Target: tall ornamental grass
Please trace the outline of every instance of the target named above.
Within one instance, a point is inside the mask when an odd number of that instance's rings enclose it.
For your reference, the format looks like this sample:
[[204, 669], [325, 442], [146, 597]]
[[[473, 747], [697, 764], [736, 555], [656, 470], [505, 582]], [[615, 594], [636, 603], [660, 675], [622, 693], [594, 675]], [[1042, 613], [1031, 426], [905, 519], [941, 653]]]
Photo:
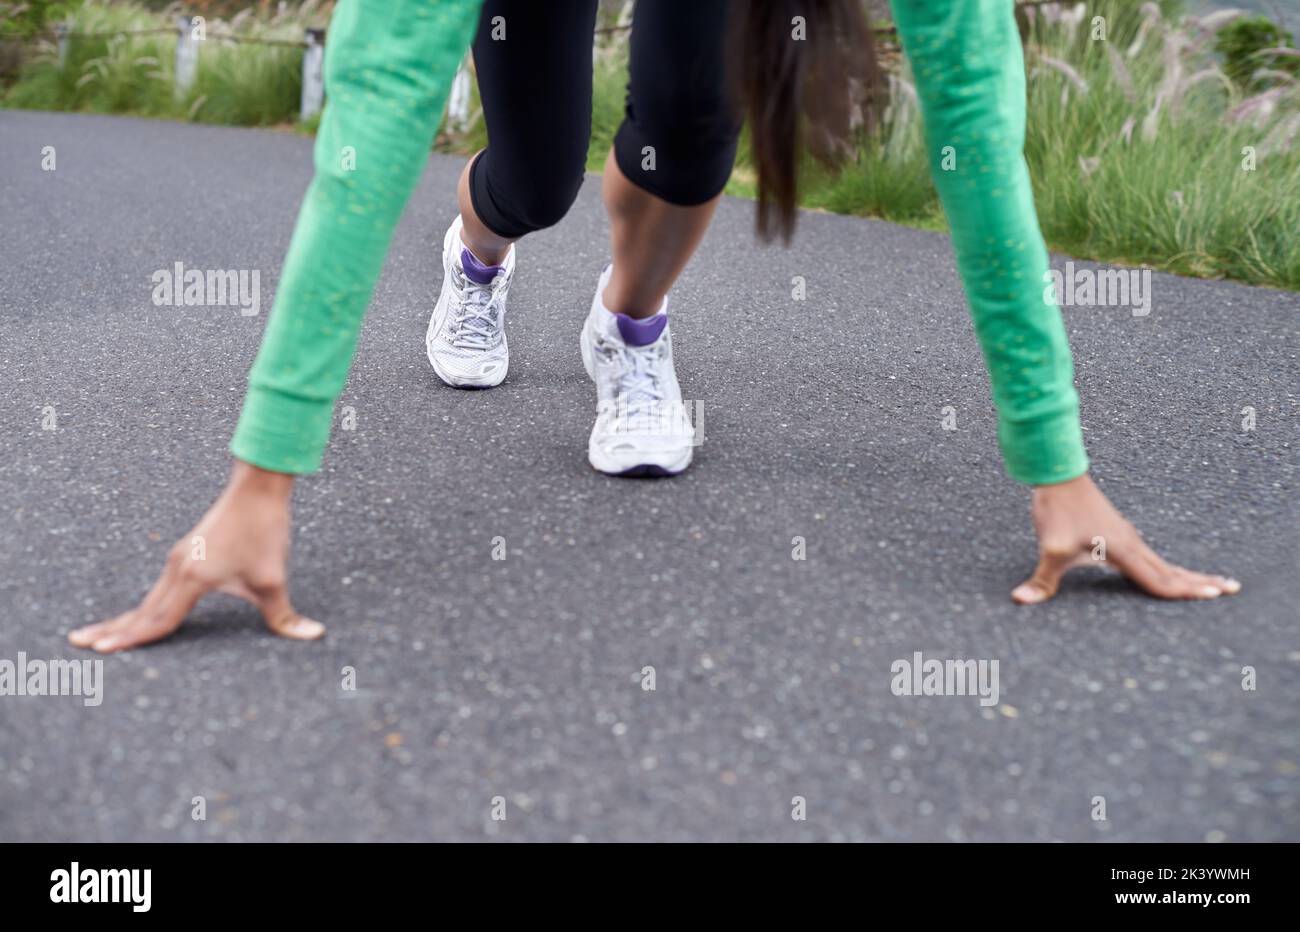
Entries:
[[[1044, 234], [1052, 248], [1080, 257], [1300, 290], [1300, 56], [1289, 33], [1265, 20], [1231, 11], [1183, 17], [1179, 1], [1089, 0], [1019, 8], [1028, 78], [1026, 151]], [[327, 25], [329, 2], [274, 6], [267, 0], [228, 19], [208, 19], [194, 86], [178, 98], [173, 89], [175, 38], [170, 31], [179, 3], [159, 14], [134, 1], [85, 0], [79, 6], [49, 2], [25, 41], [31, 42], [61, 16], [74, 33], [101, 34], [70, 40], [64, 61], [49, 40], [34, 41], [35, 54], [3, 97], [6, 106], [150, 115], [238, 125], [267, 125], [297, 120], [303, 51], [296, 47], [232, 43], [229, 37], [300, 42], [305, 27]], [[902, 57], [886, 51], [890, 74], [887, 100], [875, 122], [863, 129], [847, 169], [833, 175], [809, 159], [802, 172], [801, 202], [808, 207], [942, 229], [945, 223], [928, 171], [916, 95]], [[599, 172], [624, 110], [628, 7], [603, 6], [594, 55], [593, 128], [587, 168]], [[470, 153], [488, 141], [475, 88], [465, 111], [443, 130], [438, 148]], [[744, 138], [727, 191], [752, 197], [756, 181]], [[163, 35], [125, 35], [143, 29], [163, 29]]]
[[[62, 61], [55, 41], [43, 38], [2, 102], [10, 107], [144, 115], [232, 125], [268, 125], [296, 121], [300, 108], [302, 48], [274, 43], [301, 43], [306, 27], [325, 27], [331, 6], [318, 0], [308, 0], [297, 6], [247, 8], [228, 19], [206, 18], [193, 85], [178, 96], [174, 82], [176, 39], [173, 29], [179, 3], [160, 13], [135, 2], [87, 1], [69, 11], [64, 22], [71, 33]], [[157, 29], [159, 34], [138, 34]]]

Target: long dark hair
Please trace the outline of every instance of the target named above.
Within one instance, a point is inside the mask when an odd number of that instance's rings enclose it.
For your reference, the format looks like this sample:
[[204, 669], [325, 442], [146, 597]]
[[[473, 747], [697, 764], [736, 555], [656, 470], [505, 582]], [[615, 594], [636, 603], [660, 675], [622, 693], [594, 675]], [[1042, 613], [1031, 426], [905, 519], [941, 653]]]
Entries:
[[730, 12], [732, 19], [731, 71], [736, 97], [748, 122], [752, 154], [758, 177], [757, 233], [765, 241], [779, 234], [787, 244], [795, 227], [800, 153], [804, 148], [829, 168], [837, 168], [851, 149], [855, 114], [869, 123], [879, 95], [880, 81], [872, 32], [866, 20], [863, 0], [731, 0]]

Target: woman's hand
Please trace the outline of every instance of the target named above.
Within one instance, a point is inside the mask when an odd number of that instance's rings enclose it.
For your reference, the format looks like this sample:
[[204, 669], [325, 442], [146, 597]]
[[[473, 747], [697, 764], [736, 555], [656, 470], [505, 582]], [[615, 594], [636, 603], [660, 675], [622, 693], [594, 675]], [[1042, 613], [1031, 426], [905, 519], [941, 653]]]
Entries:
[[237, 460], [228, 485], [197, 526], [171, 549], [161, 575], [139, 606], [115, 618], [70, 632], [71, 644], [110, 653], [160, 640], [176, 630], [201, 597], [216, 590], [244, 598], [259, 609], [271, 630], [284, 637], [305, 640], [322, 637], [325, 629], [320, 623], [297, 615], [288, 598], [286, 568], [290, 542], [290, 498], [294, 476], [269, 472]]
[[1033, 489], [1032, 513], [1039, 544], [1039, 563], [1032, 577], [1012, 590], [1012, 599], [1021, 604], [1034, 604], [1052, 598], [1064, 574], [1076, 566], [1110, 564], [1148, 594], [1165, 599], [1210, 599], [1239, 592], [1241, 584], [1232, 578], [1196, 573], [1164, 561], [1144, 542], [1135, 528], [1120, 514], [1086, 474], [1068, 482]]

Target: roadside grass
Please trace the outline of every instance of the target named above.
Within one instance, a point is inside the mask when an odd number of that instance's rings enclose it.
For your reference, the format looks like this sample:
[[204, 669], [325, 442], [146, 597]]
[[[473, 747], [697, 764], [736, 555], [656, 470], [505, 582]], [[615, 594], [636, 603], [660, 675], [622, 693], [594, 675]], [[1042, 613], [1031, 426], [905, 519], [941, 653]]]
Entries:
[[1227, 78], [1213, 54], [1214, 20], [1187, 18], [1181, 26], [1154, 16], [1135, 33], [1098, 43], [1087, 38], [1087, 23], [1039, 23], [1028, 46], [1029, 87], [1026, 156], [1033, 177], [1040, 221], [1049, 244], [1069, 254], [1115, 263], [1141, 265], [1199, 277], [1225, 278], [1300, 290], [1300, 82], [1280, 72], [1263, 85], [1243, 87]]
[[[1136, 5], [1125, 0], [1094, 0], [1085, 7], [1039, 8], [1022, 16], [1028, 77], [1026, 153], [1044, 236], [1052, 250], [1102, 262], [1300, 290], [1300, 81], [1279, 71], [1242, 86], [1227, 77], [1214, 54], [1214, 36], [1227, 17], [1178, 17], [1176, 3]], [[891, 81], [890, 101], [873, 128], [862, 132], [852, 158], [837, 174], [808, 159], [801, 166], [801, 203], [806, 208], [873, 217], [932, 230], [947, 230], [942, 209], [930, 176], [915, 94], [905, 65]], [[623, 47], [616, 39], [599, 42], [594, 74], [592, 138], [586, 165], [599, 173], [621, 117], [627, 67]], [[744, 136], [726, 193], [753, 199], [758, 184]], [[487, 143], [480, 118], [466, 133], [441, 135], [439, 149], [469, 154]], [[1093, 37], [1096, 16], [1106, 19], [1106, 40]]]
[[[5, 107], [121, 114], [170, 118], [225, 125], [262, 126], [296, 122], [300, 109], [302, 49], [262, 42], [301, 42], [306, 26], [325, 27], [330, 9], [314, 0], [261, 15], [250, 7], [226, 20], [214, 18], [205, 21], [206, 34], [191, 87], [179, 96], [174, 89], [176, 38], [170, 34], [129, 34], [149, 30], [168, 30], [173, 20], [136, 2], [89, 0], [72, 10], [66, 22], [71, 33], [62, 62], [55, 42], [44, 40], [2, 99]], [[237, 43], [224, 38], [229, 35], [250, 41]]]
[[[1052, 249], [1082, 258], [1300, 290], [1300, 87], [1294, 49], [1233, 56], [1226, 70], [1214, 47], [1228, 16], [1178, 17], [1176, 0], [1139, 4], [1126, 0], [1091, 0], [1020, 11], [1028, 77], [1026, 154], [1044, 235]], [[249, 9], [227, 20], [210, 19], [193, 86], [183, 96], [173, 93], [175, 37], [168, 35], [117, 36], [117, 32], [166, 27], [171, 21], [136, 2], [86, 1], [69, 15], [73, 32], [110, 34], [70, 40], [65, 61], [47, 41], [3, 96], [3, 106], [131, 114], [237, 125], [288, 125], [309, 133], [316, 122], [298, 123], [302, 50], [293, 47], [225, 42], [221, 35], [297, 42], [306, 26], [325, 26], [329, 7], [313, 0], [296, 7]], [[875, 217], [928, 229], [945, 229], [942, 211], [928, 172], [921, 122], [906, 65], [893, 69], [889, 102], [872, 129], [863, 131], [849, 163], [836, 174], [808, 159], [801, 169], [801, 202], [807, 208]], [[598, 34], [594, 64], [592, 132], [586, 167], [600, 173], [623, 112], [626, 77], [626, 31]], [[468, 123], [439, 133], [437, 149], [469, 154], [488, 141], [475, 88], [471, 88]], [[726, 192], [753, 198], [757, 181], [744, 137]], [[1105, 40], [1097, 38], [1097, 16], [1105, 20]]]

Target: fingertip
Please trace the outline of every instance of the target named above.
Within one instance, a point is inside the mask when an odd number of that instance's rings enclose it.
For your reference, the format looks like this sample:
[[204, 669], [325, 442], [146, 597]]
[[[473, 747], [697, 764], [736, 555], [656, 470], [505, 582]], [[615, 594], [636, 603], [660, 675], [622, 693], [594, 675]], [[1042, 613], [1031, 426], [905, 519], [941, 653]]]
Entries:
[[106, 637], [94, 641], [91, 645], [94, 650], [101, 653], [108, 653], [116, 651], [122, 644], [121, 639], [114, 637]]
[[325, 626], [315, 620], [299, 616], [282, 629], [280, 633], [289, 638], [301, 640], [315, 640], [321, 638], [325, 633]]
[[1234, 578], [1224, 578], [1222, 581], [1222, 591], [1227, 594], [1234, 595], [1241, 591], [1242, 585], [1239, 581]]
[[68, 633], [67, 639], [74, 647], [84, 648], [92, 646], [94, 639], [93, 635], [85, 629], [77, 629]]
[[1021, 605], [1036, 604], [1046, 600], [1047, 596], [1045, 592], [1038, 587], [1025, 583], [1015, 588], [1011, 594], [1012, 600]]

